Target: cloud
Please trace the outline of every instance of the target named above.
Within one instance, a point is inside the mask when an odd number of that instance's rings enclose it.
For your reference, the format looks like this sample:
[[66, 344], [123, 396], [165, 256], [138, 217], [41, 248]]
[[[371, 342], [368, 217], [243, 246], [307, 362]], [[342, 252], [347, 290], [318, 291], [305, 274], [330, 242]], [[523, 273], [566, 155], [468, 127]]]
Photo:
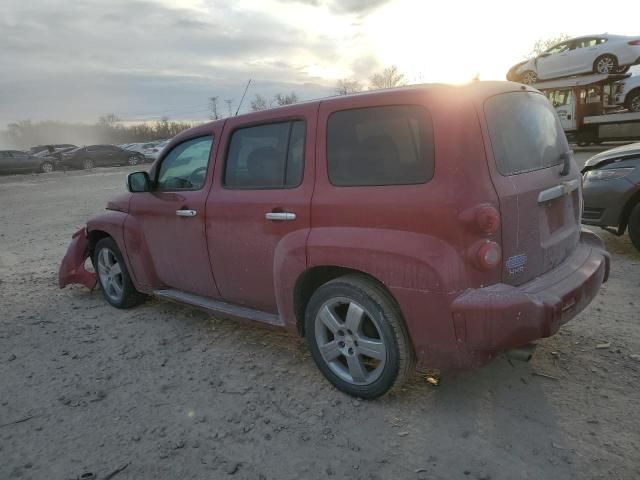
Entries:
[[294, 2], [317, 7], [321, 6], [325, 6], [334, 12], [344, 14], [366, 14], [370, 12], [384, 4], [388, 3], [392, 0], [280, 0], [286, 2]]
[[[304, 66], [311, 63], [335, 61], [339, 56], [336, 44], [326, 39], [311, 35], [303, 28], [278, 18], [274, 12], [237, 8], [223, 0], [210, 0], [206, 12], [140, 0], [80, 1], [62, 4], [53, 0], [9, 1], [0, 5], [0, 64], [7, 66], [0, 77], [0, 125], [24, 118], [93, 121], [101, 114], [112, 112], [125, 117], [131, 114], [159, 110], [158, 106], [177, 111], [180, 105], [206, 104], [208, 96], [218, 95], [222, 98], [239, 98], [248, 78], [254, 78], [254, 88], [263, 88], [266, 95], [279, 91], [296, 90], [302, 100], [331, 92], [331, 82], [307, 73]], [[193, 117], [187, 112], [180, 118], [206, 118], [206, 113], [195, 112]]]

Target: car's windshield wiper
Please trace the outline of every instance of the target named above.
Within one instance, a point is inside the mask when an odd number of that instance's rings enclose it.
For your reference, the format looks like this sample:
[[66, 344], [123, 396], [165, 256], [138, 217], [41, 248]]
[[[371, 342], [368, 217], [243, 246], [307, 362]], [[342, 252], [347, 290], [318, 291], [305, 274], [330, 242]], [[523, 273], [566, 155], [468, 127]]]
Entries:
[[568, 150], [560, 155], [560, 159], [563, 160], [563, 169], [559, 172], [560, 176], [565, 176], [569, 174], [570, 173], [571, 165], [571, 160], [574, 154], [573, 150]]

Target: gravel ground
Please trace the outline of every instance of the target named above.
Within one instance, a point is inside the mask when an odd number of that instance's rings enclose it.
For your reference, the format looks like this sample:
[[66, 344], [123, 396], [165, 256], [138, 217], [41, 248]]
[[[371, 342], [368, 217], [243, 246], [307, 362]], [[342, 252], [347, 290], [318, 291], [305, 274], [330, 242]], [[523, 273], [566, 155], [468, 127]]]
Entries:
[[123, 467], [112, 479], [201, 479], [234, 477], [244, 479], [631, 479], [640, 478], [640, 342], [639, 327], [640, 257], [627, 238], [601, 233], [613, 257], [612, 277], [591, 306], [552, 338], [541, 340], [534, 360], [527, 365], [500, 358], [477, 371], [445, 375], [436, 389], [417, 376], [403, 391], [370, 402], [353, 399], [332, 388], [317, 371], [302, 341], [279, 331], [213, 317], [189, 308], [154, 300], [129, 312], [108, 307], [98, 291], [92, 293], [76, 285], [59, 291], [56, 284], [57, 269], [72, 234], [114, 194], [122, 191], [127, 168], [65, 173], [0, 177], [0, 478], [70, 479], [91, 471], [101, 480]]

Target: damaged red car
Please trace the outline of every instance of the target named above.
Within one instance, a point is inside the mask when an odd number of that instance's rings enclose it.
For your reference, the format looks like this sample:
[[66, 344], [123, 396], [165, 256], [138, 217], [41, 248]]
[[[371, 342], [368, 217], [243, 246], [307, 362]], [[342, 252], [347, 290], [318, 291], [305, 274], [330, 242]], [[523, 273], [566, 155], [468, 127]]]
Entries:
[[[363, 398], [374, 398], [402, 384], [416, 366], [437, 369], [478, 367], [500, 353], [549, 336], [587, 306], [609, 274], [609, 257], [597, 235], [581, 229], [581, 179], [556, 114], [544, 96], [534, 89], [510, 82], [478, 82], [467, 86], [415, 86], [320, 100], [220, 120], [187, 130], [173, 139], [149, 171], [130, 174], [127, 181], [129, 192], [110, 201], [105, 212], [91, 219], [74, 237], [59, 272], [60, 287], [77, 282], [93, 289], [97, 280], [107, 302], [118, 308], [133, 307], [151, 295], [193, 306], [224, 316], [254, 320], [304, 335], [318, 368], [338, 389]], [[98, 277], [83, 267], [90, 257]]]

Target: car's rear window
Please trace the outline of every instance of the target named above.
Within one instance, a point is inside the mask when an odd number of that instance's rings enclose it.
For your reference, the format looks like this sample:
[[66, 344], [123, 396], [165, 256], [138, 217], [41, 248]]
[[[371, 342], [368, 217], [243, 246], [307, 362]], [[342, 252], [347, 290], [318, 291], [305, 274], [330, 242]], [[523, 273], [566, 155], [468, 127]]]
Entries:
[[485, 101], [484, 108], [496, 164], [499, 172], [504, 175], [512, 175], [550, 167], [562, 163], [562, 155], [569, 150], [566, 137], [555, 112], [546, 98], [540, 94], [529, 92], [513, 92], [493, 96]]

